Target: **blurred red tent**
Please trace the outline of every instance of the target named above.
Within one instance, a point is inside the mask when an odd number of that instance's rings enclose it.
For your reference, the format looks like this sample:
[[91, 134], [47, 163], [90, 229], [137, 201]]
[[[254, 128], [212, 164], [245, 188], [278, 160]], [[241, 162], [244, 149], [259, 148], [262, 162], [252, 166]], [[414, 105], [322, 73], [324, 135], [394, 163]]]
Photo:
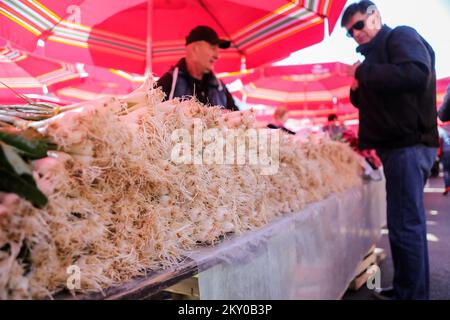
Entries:
[[80, 77], [79, 81], [75, 82], [70, 85], [58, 89], [55, 93], [61, 99], [77, 102], [95, 99], [100, 97], [113, 96], [119, 96], [127, 94], [141, 85], [144, 81], [144, 77], [112, 69], [108, 69], [99, 67], [85, 66], [84, 65], [83, 72]]
[[352, 79], [345, 74], [348, 65], [340, 63], [324, 63], [320, 64], [285, 66], [273, 66], [257, 69], [240, 79], [243, 85], [241, 89], [233, 94], [245, 104], [270, 106], [264, 111], [258, 113], [266, 114], [260, 118], [270, 120], [276, 107], [283, 106], [287, 107], [291, 118], [306, 118], [313, 119], [317, 122], [323, 123], [330, 113], [337, 113], [342, 120], [357, 119], [358, 113], [357, 109], [352, 106], [349, 100], [349, 92]]
[[32, 55], [16, 49], [12, 49], [7, 43], [2, 46], [0, 43], [0, 104], [15, 103], [24, 103], [27, 101], [20, 97], [23, 95], [33, 99], [50, 101], [53, 99], [49, 94], [50, 91], [54, 91], [61, 86], [65, 86], [79, 78], [79, 74], [74, 66], [69, 64], [53, 61]]
[[450, 77], [446, 77], [448, 78], [439, 79], [437, 82], [437, 105], [438, 107], [443, 103], [445, 95], [446, 95], [447, 91], [447, 89], [450, 85]]
[[27, 102], [22, 96], [28, 97], [36, 101], [44, 101], [65, 104], [94, 99], [100, 96], [114, 96], [127, 94], [139, 86], [144, 81], [143, 77], [117, 70], [90, 66], [82, 64], [70, 64], [48, 59], [11, 48], [8, 42], [2, 44], [0, 40], [0, 104], [10, 104], [14, 103], [22, 104]]
[[223, 37], [232, 40], [232, 48], [222, 52], [222, 57], [217, 65], [217, 72], [241, 70], [244, 61], [247, 68], [252, 68], [287, 57], [290, 53], [320, 42], [324, 39], [326, 26], [331, 34], [347, 0], [274, 0], [270, 1], [252, 0], [123, 0], [119, 1], [93, 0], [70, 1], [66, 0], [14, 0], [0, 0], [0, 36], [29, 51], [38, 53], [67, 62], [99, 66], [143, 74], [146, 69], [160, 75], [184, 55], [185, 37], [191, 29], [198, 25], [207, 25], [212, 27]]

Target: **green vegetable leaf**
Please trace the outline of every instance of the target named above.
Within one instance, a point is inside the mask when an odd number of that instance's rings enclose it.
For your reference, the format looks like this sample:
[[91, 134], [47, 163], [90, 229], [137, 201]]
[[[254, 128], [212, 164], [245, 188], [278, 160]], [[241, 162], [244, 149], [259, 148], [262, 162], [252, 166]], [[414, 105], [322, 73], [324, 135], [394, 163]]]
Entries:
[[37, 159], [45, 157], [49, 148], [48, 144], [39, 133], [34, 130], [30, 129], [23, 131], [18, 130], [14, 128], [0, 128], [0, 140], [7, 144], [12, 146], [21, 151], [21, 154], [32, 159]]
[[0, 180], [0, 191], [10, 193], [14, 193], [20, 196], [29, 201], [34, 205], [39, 208], [44, 206], [47, 204], [48, 200], [44, 194], [38, 189], [34, 183], [30, 183], [28, 178], [21, 177], [14, 172], [11, 172], [3, 168], [0, 168], [0, 176], [2, 177]]

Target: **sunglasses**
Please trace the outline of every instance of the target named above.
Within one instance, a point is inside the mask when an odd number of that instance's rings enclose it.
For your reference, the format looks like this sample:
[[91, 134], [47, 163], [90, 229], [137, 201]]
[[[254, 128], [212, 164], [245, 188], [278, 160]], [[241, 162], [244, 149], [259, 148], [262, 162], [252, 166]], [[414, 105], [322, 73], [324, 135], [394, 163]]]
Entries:
[[359, 31], [364, 29], [365, 28], [365, 24], [366, 20], [374, 13], [370, 13], [364, 20], [357, 21], [348, 31], [347, 29], [347, 35], [349, 38], [353, 38], [354, 32], [354, 30], [358, 30]]

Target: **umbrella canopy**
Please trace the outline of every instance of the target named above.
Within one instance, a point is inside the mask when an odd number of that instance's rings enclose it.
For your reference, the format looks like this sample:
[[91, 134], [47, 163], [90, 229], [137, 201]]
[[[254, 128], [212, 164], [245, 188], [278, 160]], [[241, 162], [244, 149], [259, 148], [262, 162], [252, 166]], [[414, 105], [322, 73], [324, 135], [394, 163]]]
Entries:
[[48, 59], [11, 48], [8, 42], [0, 43], [0, 104], [19, 103], [26, 102], [20, 95], [39, 101], [48, 101], [66, 104], [87, 100], [94, 99], [100, 96], [114, 96], [127, 94], [142, 84], [144, 78], [121, 71], [79, 64], [75, 65]]
[[[0, 36], [17, 41], [31, 51], [36, 49], [37, 40], [45, 41], [45, 54], [69, 62], [79, 62], [143, 74], [147, 62], [152, 62], [154, 72], [159, 76], [184, 55], [185, 37], [191, 29], [198, 25], [208, 25], [215, 29], [221, 36], [232, 40], [232, 48], [223, 52], [221, 60], [217, 63], [217, 72], [239, 70], [244, 58], [247, 67], [251, 68], [286, 57], [293, 52], [322, 41], [325, 35], [325, 20], [328, 20], [328, 30], [332, 31], [347, 0], [275, 0], [271, 1], [247, 0], [129, 0], [116, 1], [96, 0], [73, 1], [61, 0], [43, 0], [36, 6], [37, 1], [18, 0], [14, 1], [0, 0], [1, 6], [0, 24], [6, 21], [8, 26], [21, 31], [27, 30], [26, 40], [20, 41], [1, 28]], [[149, 43], [153, 54], [147, 55]], [[34, 41], [29, 40], [30, 34], [34, 36]]]
[[72, 13], [76, 6], [82, 2], [82, 0], [73, 0], [69, 1], [65, 0], [58, 1], [52, 0], [42, 0], [38, 1], [34, 0], [27, 1], [23, 0], [0, 0], [0, 38], [7, 39], [13, 43], [16, 48], [32, 51], [36, 48], [37, 40], [41, 37], [47, 37], [53, 31], [55, 27]]
[[246, 103], [254, 105], [263, 105], [275, 107], [284, 106], [290, 111], [291, 116], [306, 117], [326, 116], [330, 113], [345, 114], [353, 114], [358, 111], [349, 103], [349, 92], [352, 78], [347, 76], [345, 72], [347, 65], [339, 63], [326, 63], [320, 64], [289, 66], [278, 67], [274, 66], [258, 69], [241, 79], [243, 86], [241, 90], [234, 93], [235, 96]]
[[[43, 87], [41, 83], [22, 69], [17, 66], [4, 56], [0, 54], [0, 71], [1, 69], [0, 84], [0, 104], [17, 103], [22, 103], [25, 101], [17, 95], [22, 94], [43, 94]], [[3, 85], [4, 82], [7, 86]]]
[[450, 86], [450, 77], [446, 78], [440, 79], [437, 81], [437, 103], [438, 107], [443, 103], [445, 95], [446, 95], [448, 86]]
[[76, 82], [58, 89], [55, 93], [59, 98], [73, 102], [77, 102], [95, 99], [104, 96], [119, 96], [127, 94], [134, 90], [143, 83], [144, 78], [135, 75], [116, 70], [89, 66], [85, 66], [83, 72], [83, 76]]
[[13, 49], [7, 44], [0, 46], [0, 104], [13, 103], [20, 103], [25, 101], [18, 96], [22, 94], [34, 98], [39, 97], [46, 101], [45, 96], [49, 91], [68, 84], [72, 81], [76, 80], [80, 77], [74, 65], [52, 61], [23, 52], [19, 50]]

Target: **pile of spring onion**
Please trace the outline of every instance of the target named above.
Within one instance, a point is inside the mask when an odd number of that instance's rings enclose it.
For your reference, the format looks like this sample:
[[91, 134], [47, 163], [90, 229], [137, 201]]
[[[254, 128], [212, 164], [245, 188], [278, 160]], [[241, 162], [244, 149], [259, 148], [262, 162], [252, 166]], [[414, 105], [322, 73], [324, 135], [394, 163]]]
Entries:
[[[119, 285], [137, 276], [143, 276], [151, 270], [175, 266], [198, 245], [214, 245], [225, 238], [258, 228], [285, 214], [301, 211], [305, 204], [321, 200], [333, 193], [345, 191], [362, 183], [360, 160], [348, 145], [326, 139], [308, 139], [300, 142], [290, 135], [280, 133], [279, 148], [280, 169], [273, 175], [261, 175], [261, 165], [237, 164], [178, 164], [171, 161], [171, 153], [176, 142], [172, 138], [172, 133], [178, 129], [193, 130], [195, 122], [205, 129], [215, 129], [223, 134], [234, 128], [253, 128], [255, 124], [252, 111], [224, 114], [218, 107], [207, 107], [193, 100], [176, 100], [163, 102], [163, 92], [146, 84], [128, 96], [117, 98], [103, 98], [71, 106], [57, 115], [36, 121], [9, 115], [9, 122], [26, 130], [14, 135], [10, 127], [3, 130], [2, 146], [14, 142], [15, 151], [28, 160], [45, 157], [34, 161], [32, 172], [5, 163], [2, 167], [14, 179], [16, 192], [24, 196], [15, 213], [0, 218], [0, 299], [51, 298], [67, 285], [67, 267], [76, 266], [82, 271], [81, 286], [72, 293], [102, 292], [105, 288]], [[29, 176], [34, 176], [38, 189], [32, 187]], [[41, 134], [29, 140], [33, 128]], [[191, 150], [195, 152], [197, 145], [192, 141]], [[244, 138], [237, 143], [247, 143]]]

